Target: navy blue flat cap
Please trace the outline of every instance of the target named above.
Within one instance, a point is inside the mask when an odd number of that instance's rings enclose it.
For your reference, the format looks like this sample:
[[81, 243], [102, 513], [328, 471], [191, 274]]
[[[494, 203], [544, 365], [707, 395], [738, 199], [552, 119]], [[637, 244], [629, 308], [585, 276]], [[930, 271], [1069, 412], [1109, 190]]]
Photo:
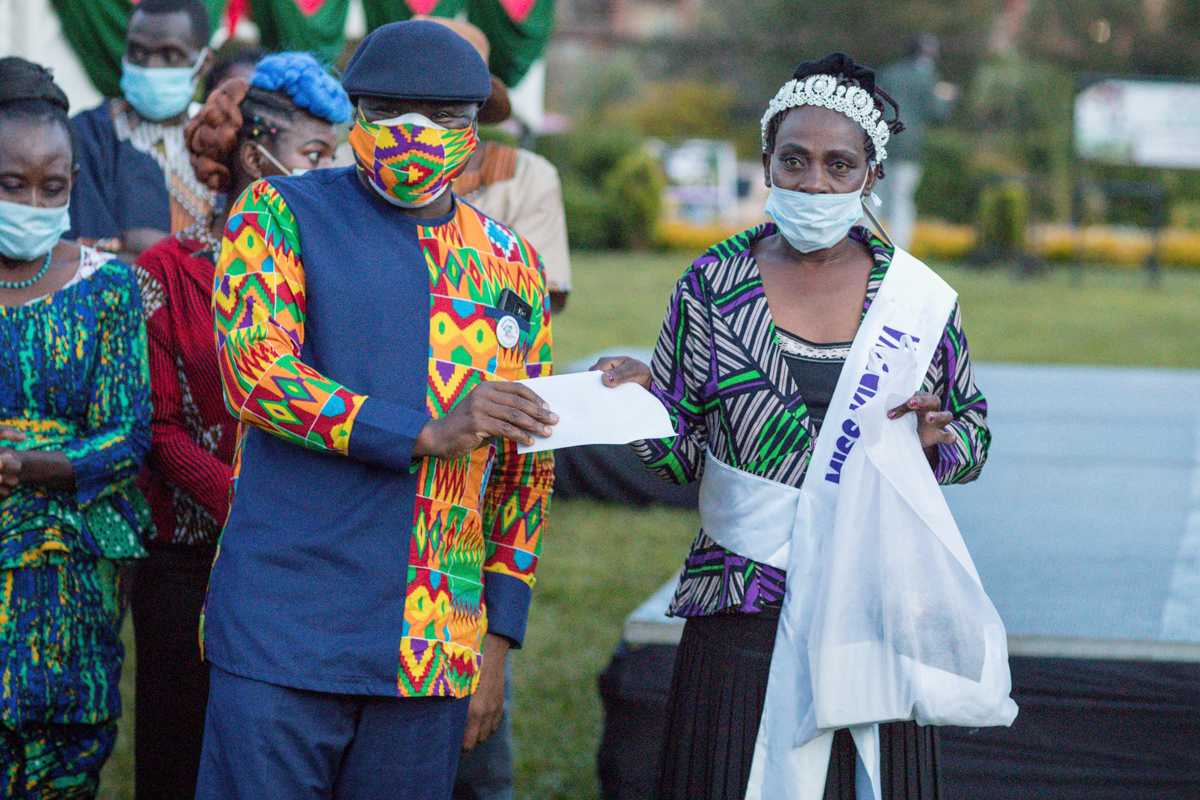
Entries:
[[491, 93], [491, 80], [488, 67], [473, 45], [444, 25], [425, 20], [409, 20], [382, 25], [366, 36], [351, 58], [343, 75], [343, 87], [351, 97], [367, 96], [484, 103]]

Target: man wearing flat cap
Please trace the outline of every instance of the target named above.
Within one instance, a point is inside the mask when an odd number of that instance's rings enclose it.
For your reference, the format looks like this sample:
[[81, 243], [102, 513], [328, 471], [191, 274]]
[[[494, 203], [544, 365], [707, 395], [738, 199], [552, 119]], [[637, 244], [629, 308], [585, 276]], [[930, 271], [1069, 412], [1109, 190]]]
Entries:
[[364, 40], [346, 68], [343, 84], [358, 108], [350, 138], [357, 166], [258, 181], [238, 200], [229, 218], [214, 289], [217, 343], [227, 405], [242, 423], [233, 502], [213, 567], [201, 636], [213, 670], [197, 799], [384, 798], [395, 800], [449, 798], [459, 752], [488, 737], [500, 718], [505, 652], [522, 642], [552, 481], [553, 462], [547, 454], [518, 455], [517, 445], [548, 435], [557, 418], [534, 393], [512, 381], [549, 374], [551, 335], [544, 275], [538, 254], [523, 238], [456, 199], [449, 186], [476, 147], [476, 117], [491, 88], [487, 65], [468, 42], [436, 22], [410, 21], [381, 26]]

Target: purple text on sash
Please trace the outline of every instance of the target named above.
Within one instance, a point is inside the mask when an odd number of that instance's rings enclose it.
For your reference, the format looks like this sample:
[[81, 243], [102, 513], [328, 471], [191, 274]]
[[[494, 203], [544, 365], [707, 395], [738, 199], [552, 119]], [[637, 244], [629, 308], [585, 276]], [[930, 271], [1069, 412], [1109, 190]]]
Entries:
[[[845, 462], [860, 434], [860, 430], [851, 418], [847, 418], [842, 425], [841, 433], [835, 443], [834, 452], [827, 467], [825, 480], [836, 484], [840, 483], [840, 475]], [[860, 377], [849, 405], [849, 410], [853, 411], [861, 406], [876, 394], [879, 388], [880, 374], [872, 370], [875, 359], [873, 354], [868, 359], [868, 365]], [[883, 334], [873, 346], [873, 351], [880, 353], [885, 349], [899, 349], [902, 338], [906, 336], [914, 343], [920, 342], [918, 338], [884, 325]], [[886, 361], [879, 359], [883, 372], [887, 371]]]

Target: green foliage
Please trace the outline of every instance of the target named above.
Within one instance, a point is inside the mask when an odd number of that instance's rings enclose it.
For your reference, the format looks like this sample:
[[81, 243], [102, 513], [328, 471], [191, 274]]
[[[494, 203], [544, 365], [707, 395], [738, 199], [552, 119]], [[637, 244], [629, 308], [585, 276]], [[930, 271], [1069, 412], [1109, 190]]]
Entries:
[[820, 58], [834, 50], [849, 53], [856, 61], [876, 68], [907, 54], [912, 39], [919, 33], [933, 32], [943, 40], [943, 65], [957, 83], [972, 70], [985, 46], [993, 18], [1000, 4], [995, 0], [909, 0], [893, 3], [869, 2], [865, 0], [705, 0], [710, 29], [748, 40], [740, 48], [751, 55], [753, 66], [763, 65], [772, 77], [773, 91], [800, 61]]
[[1161, 221], [1155, 212], [1154, 207], [1143, 198], [1105, 191], [1105, 184], [1137, 184], [1159, 187], [1163, 194], [1167, 219], [1181, 227], [1200, 227], [1192, 221], [1194, 217], [1186, 210], [1200, 204], [1200, 170], [1167, 170], [1159, 168], [1100, 164], [1082, 164], [1079, 170], [1079, 181], [1092, 202], [1086, 209], [1084, 222], [1126, 225], [1148, 228], [1158, 227]]
[[1190, 200], [1177, 200], [1170, 205], [1169, 220], [1170, 226], [1175, 228], [1200, 229], [1200, 201]]
[[1067, 73], [1051, 64], [1036, 62], [1017, 54], [994, 58], [979, 67], [966, 98], [966, 107], [970, 113], [970, 127], [963, 133], [971, 139], [972, 166], [983, 180], [1021, 180], [1030, 192], [1029, 209], [1037, 217], [1066, 221], [1071, 209], [1073, 151], [1072, 113], [1074, 82]]
[[[904, 55], [913, 35], [930, 31], [942, 40], [941, 73], [954, 83], [965, 84], [993, 49], [997, 30], [1006, 28], [1011, 20], [1024, 14], [1014, 42], [1028, 58], [1074, 72], [1188, 75], [1200, 73], [1200, 0], [1164, 0], [1162, 17], [1156, 21], [1145, 0], [1029, 0], [1021, 3], [992, 0], [908, 0], [896, 4], [852, 0], [704, 0], [707, 29], [736, 39], [742, 50], [753, 55], [750, 68], [765, 64], [767, 74], [779, 75], [800, 60], [818, 58], [834, 50], [846, 51], [858, 62], [878, 67]], [[1098, 35], [1098, 23], [1106, 25], [1104, 35]]]
[[948, 130], [931, 130], [926, 140], [923, 161], [924, 170], [915, 199], [918, 210], [922, 215], [942, 219], [955, 224], [971, 223], [981, 187], [979, 174], [972, 165], [972, 145], [969, 139], [956, 131]]
[[634, 53], [606, 46], [580, 46], [584, 48], [571, 62], [571, 69], [553, 69], [547, 76], [547, 106], [575, 119], [594, 121], [600, 117], [607, 108], [636, 96], [643, 79], [643, 67]]
[[576, 129], [566, 133], [542, 136], [537, 139], [534, 149], [558, 168], [562, 176], [573, 178], [595, 188], [600, 188], [607, 173], [613, 169], [623, 156], [640, 148], [643, 140], [642, 135], [627, 125], [601, 125], [579, 124]]
[[626, 155], [640, 150], [644, 137], [633, 128], [622, 125], [596, 125], [592, 126], [582, 126], [572, 133], [572, 141], [570, 169], [588, 185], [598, 188], [602, 188], [608, 175]]
[[572, 143], [574, 139], [574, 132], [541, 135], [535, 139], [533, 150], [553, 164], [564, 178], [568, 176], [571, 166]]
[[520, 142], [519, 138], [508, 131], [498, 126], [493, 125], [479, 127], [479, 137], [481, 141], [491, 141], [499, 144], [516, 147], [520, 147]]
[[615, 224], [613, 209], [605, 193], [576, 179], [567, 179], [562, 182], [562, 192], [567, 224], [568, 239], [572, 247], [584, 250], [604, 250], [615, 246], [613, 231]]
[[616, 247], [641, 249], [649, 245], [652, 240], [655, 226], [661, 214], [664, 180], [658, 160], [638, 149], [624, 155], [604, 180], [604, 194], [612, 211], [614, 224], [613, 231]]
[[539, 152], [558, 167], [563, 181], [563, 197], [567, 220], [569, 239], [573, 247], [584, 249], [621, 249], [645, 247], [652, 241], [652, 234], [661, 213], [662, 177], [656, 161], [642, 150], [643, 137], [628, 125], [581, 126], [567, 136], [542, 137], [537, 146]]
[[750, 106], [728, 85], [695, 80], [673, 80], [647, 84], [635, 99], [615, 106], [606, 112], [606, 118], [631, 125], [644, 135], [673, 142], [696, 138], [725, 140], [733, 143], [742, 159], [756, 157], [761, 149], [759, 122], [763, 110], [758, 102]]
[[979, 246], [986, 248], [993, 248], [1002, 253], [1010, 254], [1020, 251], [1024, 246], [1030, 214], [1030, 195], [1026, 186], [1019, 180], [1011, 179], [990, 184], [984, 187], [979, 196], [976, 223]]
[[1048, 64], [1035, 62], [1019, 55], [997, 58], [980, 65], [972, 82], [968, 102], [976, 122], [990, 129], [1017, 131], [1037, 131], [1054, 130], [1070, 125], [1073, 83], [1069, 75], [1060, 69]]
[[[1196, 0], [1168, 0], [1157, 2], [1125, 0], [1031, 0], [1021, 45], [1029, 52], [1081, 72], [1171, 75], [1194, 75], [1200, 68], [1200, 5]], [[1160, 13], [1152, 13], [1151, 5], [1161, 5]]]

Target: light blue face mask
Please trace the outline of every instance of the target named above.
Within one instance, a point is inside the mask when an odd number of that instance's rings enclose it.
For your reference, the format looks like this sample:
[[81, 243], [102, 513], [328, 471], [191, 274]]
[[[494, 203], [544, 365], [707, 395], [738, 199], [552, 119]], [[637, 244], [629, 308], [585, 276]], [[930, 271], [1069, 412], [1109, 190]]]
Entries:
[[868, 179], [865, 175], [863, 185], [858, 191], [836, 194], [820, 194], [792, 191], [771, 186], [764, 211], [776, 224], [780, 232], [794, 249], [806, 253], [830, 248], [846, 237], [852, 227], [863, 215], [863, 197], [861, 193]]
[[206, 50], [202, 50], [194, 66], [147, 68], [134, 65], [126, 60], [122, 60], [122, 76], [120, 85], [125, 98], [143, 118], [153, 121], [162, 121], [173, 117], [184, 111], [192, 100], [196, 91], [198, 71], [204, 62]]
[[0, 253], [11, 259], [26, 261], [46, 255], [70, 227], [69, 204], [56, 207], [46, 208], [4, 201], [0, 201]]

